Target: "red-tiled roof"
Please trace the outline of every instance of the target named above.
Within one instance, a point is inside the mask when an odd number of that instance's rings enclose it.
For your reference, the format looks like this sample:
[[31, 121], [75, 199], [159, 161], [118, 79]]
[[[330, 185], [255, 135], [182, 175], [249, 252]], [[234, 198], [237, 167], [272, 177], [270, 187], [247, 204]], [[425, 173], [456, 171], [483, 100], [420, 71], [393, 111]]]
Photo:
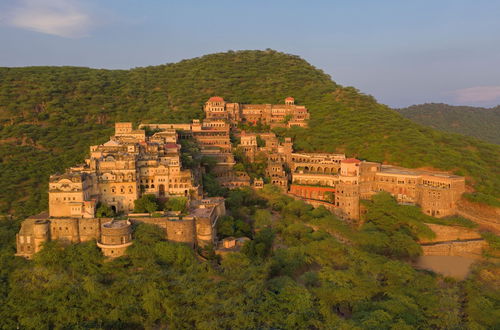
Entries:
[[167, 148], [178, 148], [178, 145], [174, 143], [166, 143], [165, 146]]
[[295, 99], [292, 97], [288, 97], [284, 99], [287, 101], [290, 101], [288, 100], [292, 101]]
[[212, 96], [214, 97], [210, 97], [208, 101], [211, 102], [224, 102], [224, 99], [222, 97], [218, 96]]
[[361, 161], [355, 158], [348, 158], [341, 161], [344, 163], [360, 163]]

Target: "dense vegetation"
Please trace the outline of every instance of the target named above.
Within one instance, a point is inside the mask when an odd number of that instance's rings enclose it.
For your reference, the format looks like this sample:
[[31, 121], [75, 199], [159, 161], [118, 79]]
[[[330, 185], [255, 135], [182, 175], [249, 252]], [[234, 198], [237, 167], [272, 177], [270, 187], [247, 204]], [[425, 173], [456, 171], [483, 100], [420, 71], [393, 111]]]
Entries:
[[476, 266], [470, 278], [463, 283], [414, 269], [405, 261], [420, 253], [414, 238], [428, 234], [422, 222], [424, 216], [405, 206], [399, 206], [388, 194], [381, 194], [368, 204], [367, 223], [358, 231], [348, 226], [322, 207], [316, 208], [281, 194], [275, 187], [267, 186], [260, 192], [245, 189], [228, 192], [227, 205], [230, 214], [218, 224], [221, 237], [246, 235], [252, 238], [239, 253], [228, 255], [220, 261], [214, 255], [211, 260], [200, 262], [190, 247], [166, 241], [159, 227], [138, 224], [127, 256], [106, 262], [94, 242], [65, 246], [52, 241], [31, 261], [13, 257], [13, 236], [15, 229], [12, 221], [0, 221], [0, 256], [2, 264], [0, 271], [0, 327], [5, 329], [22, 328], [103, 328], [126, 329], [151, 328], [190, 328], [217, 329], [264, 328], [329, 329], [336, 328], [395, 329], [472, 329], [495, 328], [499, 326], [499, 290], [493, 264], [485, 263]]
[[426, 104], [414, 105], [406, 108], [396, 109], [401, 115], [417, 123], [447, 132], [462, 134], [477, 138], [491, 143], [500, 144], [500, 106], [492, 108], [487, 108], [464, 106], [455, 106], [439, 103], [430, 103]]
[[0, 213], [13, 213], [20, 216], [37, 212], [47, 207], [46, 187], [49, 175], [83, 160], [91, 144], [102, 143], [112, 134], [114, 121], [153, 122], [180, 122], [202, 117], [202, 105], [211, 95], [220, 95], [229, 100], [240, 102], [268, 103], [283, 102], [284, 97], [291, 95], [311, 110], [311, 129], [296, 129], [280, 133], [294, 136], [296, 149], [308, 151], [344, 152], [351, 156], [377, 161], [384, 161], [411, 167], [425, 166], [454, 171], [468, 177], [470, 183], [480, 192], [496, 199], [500, 196], [500, 177], [498, 173], [500, 147], [462, 136], [444, 133], [415, 124], [353, 88], [338, 86], [330, 77], [298, 57], [269, 50], [231, 52], [209, 55], [176, 63], [128, 70], [105, 70], [71, 67], [46, 67], [0, 68], [0, 178], [2, 185], [0, 192]]

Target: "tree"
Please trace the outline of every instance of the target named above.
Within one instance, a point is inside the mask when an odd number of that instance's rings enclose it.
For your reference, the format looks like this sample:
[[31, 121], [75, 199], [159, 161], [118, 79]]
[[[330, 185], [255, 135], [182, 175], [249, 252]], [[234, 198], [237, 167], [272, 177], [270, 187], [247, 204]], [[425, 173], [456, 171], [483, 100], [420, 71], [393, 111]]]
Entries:
[[141, 213], [147, 212], [148, 213], [152, 213], [158, 210], [159, 206], [159, 204], [155, 196], [156, 195], [149, 194], [145, 194], [147, 195], [144, 195], [140, 198], [134, 201], [134, 212]]
[[259, 147], [265, 147], [266, 145], [265, 139], [264, 141], [259, 134], [258, 136], [257, 134], [256, 139], [258, 148]]
[[256, 234], [253, 240], [246, 242], [241, 251], [250, 258], [256, 260], [262, 260], [266, 258], [271, 254], [271, 250], [275, 235], [274, 231], [269, 228], [265, 228]]
[[256, 229], [260, 229], [271, 226], [272, 222], [272, 216], [270, 212], [268, 210], [258, 209], [255, 213], [253, 217], [254, 221], [254, 226]]
[[104, 203], [99, 203], [97, 206], [96, 213], [96, 217], [101, 218], [111, 217], [115, 216], [115, 213], [111, 207]]
[[414, 258], [421, 254], [421, 246], [415, 241], [420, 237], [432, 238], [435, 234], [422, 222], [430, 217], [424, 214], [414, 207], [410, 206], [399, 205], [391, 195], [385, 192], [373, 196], [371, 201], [364, 202], [367, 206], [367, 212], [365, 216], [365, 222], [362, 228], [361, 237], [362, 235], [361, 243], [367, 250], [372, 251], [388, 256], [399, 258]]
[[186, 197], [170, 197], [167, 202], [166, 205], [166, 209], [172, 211], [179, 211], [184, 214], [187, 210], [187, 203], [188, 201]]

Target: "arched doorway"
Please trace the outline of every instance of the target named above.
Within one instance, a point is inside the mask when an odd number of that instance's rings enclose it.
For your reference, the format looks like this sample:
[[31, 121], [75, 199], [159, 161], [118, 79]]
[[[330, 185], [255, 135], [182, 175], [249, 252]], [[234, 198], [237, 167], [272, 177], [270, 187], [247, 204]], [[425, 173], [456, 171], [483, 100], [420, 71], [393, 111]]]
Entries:
[[165, 186], [162, 184], [160, 184], [159, 187], [159, 195], [160, 197], [164, 197], [165, 195]]

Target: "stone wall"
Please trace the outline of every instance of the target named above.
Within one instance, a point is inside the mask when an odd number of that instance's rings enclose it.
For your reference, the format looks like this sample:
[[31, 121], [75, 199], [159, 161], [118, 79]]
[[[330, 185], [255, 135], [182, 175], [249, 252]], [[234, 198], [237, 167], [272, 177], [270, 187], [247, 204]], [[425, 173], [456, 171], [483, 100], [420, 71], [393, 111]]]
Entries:
[[481, 235], [476, 231], [468, 228], [457, 226], [448, 226], [435, 224], [425, 223], [437, 236], [433, 239], [421, 239], [419, 243], [423, 244], [454, 241], [466, 240], [477, 239], [481, 239]]
[[165, 222], [167, 227], [167, 239], [170, 241], [184, 243], [191, 245], [189, 246], [194, 246], [196, 242], [195, 233], [195, 219], [170, 220]]
[[426, 256], [459, 256], [473, 258], [481, 258], [482, 254], [482, 250], [488, 245], [484, 240], [478, 239], [480, 240], [462, 241], [458, 241], [439, 243], [430, 244], [426, 245], [422, 245], [423, 255]]
[[474, 258], [481, 258], [483, 249], [487, 247], [487, 243], [482, 238], [480, 234], [476, 231], [468, 228], [456, 226], [448, 226], [433, 224], [426, 224], [436, 235], [436, 237], [432, 239], [421, 239], [420, 242], [424, 256], [460, 256]]

